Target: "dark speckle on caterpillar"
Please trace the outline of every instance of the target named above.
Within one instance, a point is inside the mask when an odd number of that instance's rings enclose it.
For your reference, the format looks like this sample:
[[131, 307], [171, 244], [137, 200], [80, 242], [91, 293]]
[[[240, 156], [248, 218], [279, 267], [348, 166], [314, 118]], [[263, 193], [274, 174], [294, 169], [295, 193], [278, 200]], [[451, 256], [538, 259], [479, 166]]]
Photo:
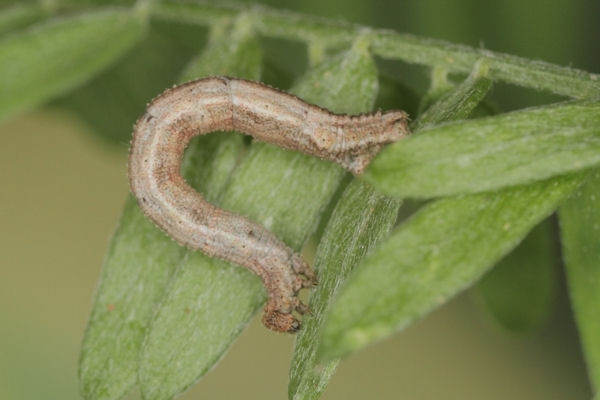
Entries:
[[261, 277], [269, 295], [262, 323], [274, 331], [296, 332], [301, 325], [292, 312], [307, 313], [309, 308], [296, 297], [299, 289], [317, 284], [315, 274], [303, 258], [261, 225], [212, 205], [186, 183], [179, 173], [183, 152], [192, 137], [212, 132], [233, 130], [250, 135], [259, 140], [336, 162], [354, 174], [360, 174], [383, 146], [408, 135], [407, 116], [403, 111], [380, 112], [353, 116], [334, 113], [303, 101], [295, 96], [256, 82], [226, 77], [211, 77], [190, 82], [167, 90], [153, 101], [135, 125], [129, 160], [129, 180], [131, 189], [144, 213], [177, 242], [190, 248], [200, 250], [212, 257], [218, 257], [247, 268]]

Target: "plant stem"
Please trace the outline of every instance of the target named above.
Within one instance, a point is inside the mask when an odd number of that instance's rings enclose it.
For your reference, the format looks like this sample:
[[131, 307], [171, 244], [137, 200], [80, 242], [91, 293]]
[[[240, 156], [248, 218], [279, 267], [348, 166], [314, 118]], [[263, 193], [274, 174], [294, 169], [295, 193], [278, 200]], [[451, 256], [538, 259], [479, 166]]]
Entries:
[[489, 79], [500, 80], [517, 85], [551, 92], [579, 99], [591, 99], [600, 98], [600, 75], [543, 62], [447, 42], [388, 30], [367, 28], [359, 25], [286, 11], [275, 10], [261, 6], [247, 6], [235, 3], [225, 5], [209, 2], [190, 2], [170, 0], [160, 0], [151, 4], [151, 14], [157, 18], [200, 24], [210, 24], [217, 18], [234, 17], [241, 12], [251, 12], [255, 31], [266, 36], [312, 43], [318, 42], [327, 47], [349, 46], [357, 35], [368, 33], [373, 53], [384, 58], [401, 60], [421, 65], [441, 67], [452, 73], [469, 73], [478, 60], [485, 59], [489, 67]]

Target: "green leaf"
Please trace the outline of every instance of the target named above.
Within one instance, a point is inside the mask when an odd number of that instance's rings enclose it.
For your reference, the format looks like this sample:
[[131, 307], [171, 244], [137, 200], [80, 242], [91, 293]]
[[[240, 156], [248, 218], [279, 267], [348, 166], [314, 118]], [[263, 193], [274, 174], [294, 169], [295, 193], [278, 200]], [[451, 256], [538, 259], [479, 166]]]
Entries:
[[[265, 300], [265, 293], [259, 279], [246, 270], [219, 260], [209, 258], [200, 252], [191, 253], [180, 267], [167, 297], [159, 310], [144, 345], [140, 375], [144, 399], [168, 399], [185, 389], [211, 369], [233, 342]], [[294, 152], [255, 142], [235, 172], [220, 199], [221, 206], [234, 212], [244, 214], [265, 225], [298, 250], [318, 223], [318, 217], [335, 190], [344, 171], [330, 163]], [[354, 49], [330, 60], [308, 72], [293, 89], [299, 95], [338, 110], [367, 110], [372, 104], [376, 95], [376, 72], [374, 63], [364, 48]]]
[[435, 85], [429, 95], [430, 100], [440, 92], [444, 93], [436, 101], [424, 111], [412, 125], [411, 129], [415, 132], [442, 122], [455, 121], [466, 119], [482, 100], [490, 89], [491, 85], [491, 81], [487, 76], [489, 68], [485, 62], [478, 62], [471, 73], [468, 78], [455, 88], [451, 90], [447, 90], [444, 85], [439, 83]]
[[320, 352], [325, 359], [344, 356], [404, 328], [412, 322], [448, 300], [452, 296], [471, 285], [497, 261], [520, 242], [531, 228], [555, 209], [560, 201], [570, 194], [583, 179], [579, 175], [557, 178], [525, 187], [510, 188], [502, 191], [442, 199], [427, 204], [405, 222], [380, 246], [365, 259], [342, 289], [329, 311]]
[[172, 23], [158, 23], [153, 21], [148, 35], [135, 46], [114, 66], [101, 73], [90, 82], [57, 100], [58, 105], [67, 107], [93, 127], [92, 132], [107, 140], [125, 144], [130, 142], [133, 122], [143, 113], [148, 102], [168, 87], [179, 81], [181, 72], [192, 57], [200, 51], [205, 44], [205, 29], [193, 26], [179, 25]]
[[47, 16], [48, 13], [42, 4], [36, 3], [32, 4], [17, 4], [6, 8], [0, 9], [0, 35], [3, 35], [7, 33], [24, 27], [40, 20]]
[[65, 92], [85, 82], [102, 70], [112, 64], [141, 38], [145, 31], [146, 22], [141, 14], [126, 10], [113, 10], [90, 12], [73, 17], [57, 18], [45, 23], [9, 36], [0, 42], [0, 121], [17, 113], [33, 107], [49, 99]]
[[527, 183], [583, 169], [600, 163], [600, 102], [572, 102], [514, 112], [491, 117], [445, 124], [423, 130], [417, 135], [410, 136], [387, 147], [374, 159], [364, 175], [365, 179], [384, 192], [401, 197], [427, 198], [485, 191]]
[[557, 292], [557, 255], [555, 249], [552, 219], [547, 219], [532, 230], [522, 243], [503, 259], [488, 273], [484, 277], [476, 287], [474, 293], [478, 302], [494, 321], [507, 330], [518, 333], [531, 331], [546, 322], [555, 303]]
[[178, 262], [184, 253], [184, 249], [170, 239], [144, 216], [134, 199], [130, 197], [126, 205], [118, 228], [113, 237], [107, 254], [93, 308], [84, 337], [80, 356], [79, 373], [81, 391], [85, 399], [118, 399], [124, 396], [136, 382], [139, 348], [156, 303], [161, 298]]
[[319, 284], [311, 294], [309, 306], [312, 312], [312, 316], [306, 315], [303, 320], [303, 329], [298, 333], [291, 367], [288, 394], [289, 399], [317, 399], [323, 392], [337, 365], [338, 359], [317, 364], [317, 351], [324, 321], [325, 312], [333, 301], [338, 289], [350, 274], [353, 269], [379, 240], [389, 232], [397, 216], [400, 201], [394, 200], [375, 192], [372, 187], [358, 180], [354, 180], [346, 189], [336, 206], [319, 245], [316, 256], [315, 267], [319, 277]]
[[600, 389], [600, 245], [600, 176], [596, 170], [588, 182], [577, 191], [575, 195], [559, 209], [559, 213], [563, 251], [570, 297], [581, 340], [591, 382], [597, 394]]

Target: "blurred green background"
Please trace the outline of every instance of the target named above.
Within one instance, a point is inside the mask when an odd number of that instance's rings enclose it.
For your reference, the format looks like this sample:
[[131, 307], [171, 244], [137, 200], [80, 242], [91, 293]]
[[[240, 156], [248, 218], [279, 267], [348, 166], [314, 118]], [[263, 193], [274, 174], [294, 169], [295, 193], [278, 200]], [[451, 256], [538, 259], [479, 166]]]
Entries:
[[[0, 125], [0, 168], [3, 183], [0, 200], [0, 399], [77, 399], [77, 359], [82, 336], [107, 243], [117, 221], [128, 191], [126, 176], [126, 143], [104, 141], [74, 109], [66, 98]], [[323, 399], [435, 399], [588, 399], [591, 395], [563, 283], [556, 311], [542, 331], [524, 336], [511, 336], [486, 323], [466, 293], [400, 334], [367, 349], [342, 362]], [[600, 3], [596, 0], [543, 0], [484, 2], [473, 0], [449, 1], [335, 1], [309, 0], [290, 2], [264, 1], [273, 6], [452, 41], [600, 72], [600, 55], [598, 44], [600, 33]], [[215, 370], [181, 398], [231, 399], [235, 398], [285, 399], [288, 369], [294, 337], [268, 332], [256, 320], [236, 343]], [[556, 97], [498, 84], [490, 97], [504, 110], [553, 101]], [[267, 43], [267, 56], [296, 75], [303, 64], [290, 56], [289, 43]], [[413, 82], [417, 91], [425, 90], [427, 69], [387, 65], [389, 72], [397, 68], [415, 76]], [[190, 36], [189, 41], [176, 43], [173, 52], [200, 48], [203, 41]], [[177, 71], [186, 59], [174, 57], [172, 69]], [[102, 123], [111, 124], [111, 116]], [[278, 49], [287, 55], [281, 58]]]

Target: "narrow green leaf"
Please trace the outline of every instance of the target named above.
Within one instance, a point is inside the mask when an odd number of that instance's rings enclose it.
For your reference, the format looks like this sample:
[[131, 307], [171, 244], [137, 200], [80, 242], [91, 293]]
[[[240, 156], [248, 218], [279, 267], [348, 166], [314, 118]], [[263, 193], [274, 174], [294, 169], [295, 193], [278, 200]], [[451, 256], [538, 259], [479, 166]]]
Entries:
[[[246, 270], [196, 252], [188, 254], [186, 265], [182, 265], [165, 301], [160, 308], [144, 346], [140, 376], [144, 399], [168, 399], [180, 392], [204, 375], [220, 359], [265, 300], [265, 294], [259, 279]], [[317, 224], [319, 215], [334, 192], [344, 172], [336, 165], [297, 153], [255, 142], [234, 173], [221, 198], [220, 205], [229, 210], [246, 215], [268, 227], [298, 250]], [[293, 89], [296, 94], [338, 111], [364, 111], [372, 107], [376, 94], [376, 71], [374, 63], [364, 47], [355, 48], [309, 71]]]
[[532, 227], [554, 210], [560, 201], [570, 194], [582, 180], [581, 175], [556, 178], [525, 187], [518, 187], [496, 192], [442, 199], [426, 205], [404, 223], [380, 246], [364, 260], [342, 289], [329, 311], [320, 352], [325, 359], [344, 356], [404, 328], [473, 283], [500, 258], [518, 244]]
[[47, 15], [47, 12], [41, 3], [35, 3], [31, 4], [17, 4], [6, 8], [0, 9], [0, 35], [3, 35], [9, 32], [22, 28], [43, 18]]
[[430, 99], [439, 91], [444, 91], [444, 94], [421, 114], [417, 120], [412, 124], [411, 129], [415, 132], [442, 122], [455, 121], [466, 119], [482, 100], [490, 89], [492, 81], [487, 77], [489, 68], [485, 62], [478, 62], [469, 76], [459, 85], [455, 88], [446, 92], [440, 83], [433, 88], [435, 92], [430, 94]]
[[572, 305], [580, 336], [591, 382], [597, 394], [600, 388], [600, 244], [600, 175], [596, 171], [589, 181], [577, 191], [575, 195], [559, 209], [559, 213], [563, 251], [569, 289]]
[[11, 35], [0, 42], [0, 121], [16, 113], [35, 106], [51, 98], [67, 91], [83, 83], [114, 62], [142, 37], [146, 23], [141, 14], [116, 9], [105, 11], [91, 12], [74, 17], [58, 18], [19, 33]]
[[521, 244], [505, 257], [488, 273], [484, 277], [476, 287], [474, 293], [478, 302], [494, 321], [504, 328], [517, 333], [529, 331], [538, 327], [547, 321], [556, 299], [557, 291], [557, 254], [554, 241], [552, 219], [547, 219], [531, 231]]
[[80, 358], [79, 373], [81, 391], [85, 399], [118, 399], [124, 396], [135, 383], [138, 363], [138, 352], [147, 326], [157, 301], [162, 297], [165, 287], [173, 273], [178, 262], [184, 253], [184, 249], [170, 239], [143, 215], [134, 199], [130, 197], [127, 202], [118, 228], [113, 237], [103, 266], [101, 278], [90, 319], [84, 336]]
[[401, 197], [430, 198], [440, 196], [487, 191], [504, 187], [523, 184], [583, 169], [600, 163], [600, 102], [572, 102], [509, 113], [497, 116], [445, 124], [423, 130], [417, 135], [410, 136], [385, 148], [372, 162], [364, 175], [365, 179], [384, 192]]
[[317, 350], [322, 331], [326, 310], [333, 301], [338, 289], [353, 269], [379, 240], [389, 232], [397, 216], [400, 202], [377, 193], [369, 185], [354, 179], [346, 189], [336, 206], [317, 250], [315, 268], [319, 276], [319, 284], [311, 294], [309, 306], [313, 316], [306, 316], [303, 321], [304, 327], [297, 336], [291, 368], [288, 395], [289, 399], [317, 399], [323, 392], [337, 365], [338, 359], [317, 364]]

